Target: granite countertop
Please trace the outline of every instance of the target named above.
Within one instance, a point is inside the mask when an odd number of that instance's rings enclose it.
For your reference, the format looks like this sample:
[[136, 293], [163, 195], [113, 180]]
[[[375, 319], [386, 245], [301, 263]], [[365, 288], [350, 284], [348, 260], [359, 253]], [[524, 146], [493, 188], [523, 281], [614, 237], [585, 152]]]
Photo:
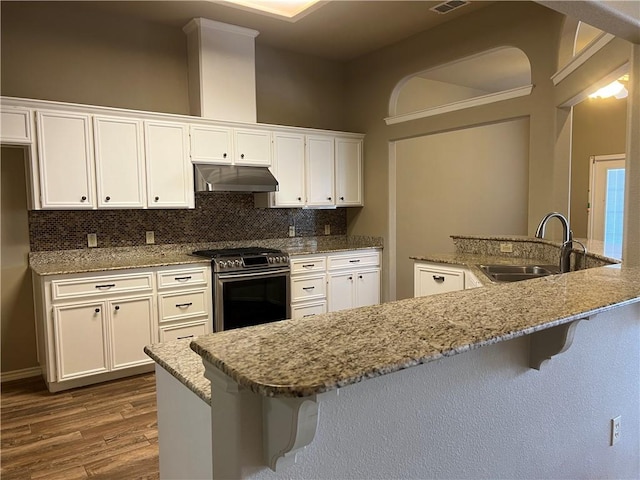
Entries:
[[362, 236], [328, 236], [324, 237], [299, 237], [278, 239], [249, 240], [230, 242], [158, 245], [131, 247], [97, 248], [88, 249], [34, 252], [29, 254], [29, 266], [36, 275], [54, 275], [92, 272], [189, 264], [208, 264], [210, 260], [190, 255], [194, 250], [256, 246], [281, 249], [293, 255], [324, 253], [371, 248], [382, 248], [382, 238]]
[[294, 320], [289, 320], [201, 336], [191, 342], [191, 348], [199, 355], [228, 375], [240, 385], [264, 396], [303, 397], [343, 387], [360, 381], [529, 334], [640, 300], [640, 269], [616, 265], [594, 268], [501, 285], [497, 288], [481, 288], [410, 299]]

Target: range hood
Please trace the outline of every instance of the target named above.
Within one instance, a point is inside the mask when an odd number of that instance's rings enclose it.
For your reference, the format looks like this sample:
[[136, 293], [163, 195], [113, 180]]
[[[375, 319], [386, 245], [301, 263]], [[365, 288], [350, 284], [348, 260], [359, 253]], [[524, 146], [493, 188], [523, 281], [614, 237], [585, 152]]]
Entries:
[[278, 182], [267, 167], [237, 166], [202, 164], [195, 164], [195, 190], [198, 192], [211, 192], [215, 191], [222, 192], [274, 192], [278, 190]]

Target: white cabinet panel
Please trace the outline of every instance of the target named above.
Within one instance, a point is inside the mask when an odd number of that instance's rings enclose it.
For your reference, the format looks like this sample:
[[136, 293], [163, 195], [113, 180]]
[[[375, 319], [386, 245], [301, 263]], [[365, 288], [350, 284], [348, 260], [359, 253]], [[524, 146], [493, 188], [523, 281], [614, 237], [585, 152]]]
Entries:
[[206, 316], [209, 310], [208, 299], [208, 290], [199, 290], [195, 291], [180, 291], [176, 293], [168, 293], [159, 295], [159, 304], [160, 322], [164, 322], [182, 319], [202, 316]]
[[334, 144], [333, 137], [317, 136], [307, 136], [306, 143], [306, 179], [307, 193], [306, 198], [308, 206], [331, 206], [335, 205], [334, 184]]
[[185, 124], [145, 121], [145, 144], [147, 171], [147, 181], [148, 203], [149, 208], [194, 208], [193, 168], [188, 156], [188, 129]]
[[339, 206], [360, 206], [363, 204], [362, 195], [362, 141], [358, 139], [344, 138], [335, 138], [335, 158], [336, 170], [335, 174], [336, 182], [336, 204]]
[[325, 298], [326, 294], [325, 288], [326, 284], [326, 278], [324, 273], [322, 274], [303, 276], [294, 276], [291, 280], [291, 302], [305, 301], [315, 299]]
[[192, 125], [190, 130], [191, 150], [191, 161], [195, 163], [202, 163], [223, 164], [230, 165], [233, 159], [232, 142], [233, 137], [231, 128], [221, 127], [216, 126]]
[[104, 302], [89, 303], [58, 306], [54, 308], [54, 324], [57, 370], [58, 379], [63, 380], [92, 375], [108, 371], [107, 328], [105, 306]]
[[110, 350], [110, 368], [113, 370], [151, 363], [154, 361], [143, 352], [145, 346], [156, 342], [156, 336], [154, 331], [153, 312], [153, 295], [142, 297], [115, 299], [108, 302]]
[[208, 332], [206, 320], [187, 324], [182, 323], [175, 326], [160, 327], [160, 342], [162, 343], [181, 339], [194, 338], [198, 336], [207, 334]]
[[234, 163], [237, 165], [260, 166], [271, 167], [271, 132], [260, 130], [250, 130], [234, 129]]
[[464, 270], [451, 267], [441, 267], [426, 263], [416, 262], [414, 268], [414, 297], [424, 296], [460, 290], [464, 289]]
[[94, 191], [94, 161], [92, 149], [92, 138], [90, 126], [90, 115], [60, 112], [38, 111], [36, 124], [38, 141], [40, 174], [41, 206], [45, 209], [90, 209], [96, 206]]
[[31, 123], [32, 121], [32, 110], [15, 107], [2, 107], [0, 114], [0, 141], [4, 144], [16, 144], [23, 145], [32, 143]]
[[304, 206], [305, 202], [305, 140], [304, 135], [274, 133], [274, 152], [273, 173], [279, 183], [279, 190], [274, 194], [275, 206], [282, 207], [297, 207]]
[[142, 131], [142, 122], [137, 120], [112, 117], [94, 117], [94, 133], [98, 207], [103, 208], [142, 208], [146, 206], [144, 151]]
[[357, 307], [380, 304], [380, 269], [376, 269], [372, 270], [354, 272], [355, 290], [355, 306]]
[[330, 273], [328, 277], [328, 311], [332, 312], [352, 308], [355, 306], [354, 297], [354, 276], [353, 272], [342, 272], [338, 273]]
[[295, 305], [292, 305], [291, 311], [292, 313], [292, 319], [306, 318], [311, 317], [322, 314], [327, 312], [327, 305], [326, 300], [321, 300], [316, 302], [307, 302]]

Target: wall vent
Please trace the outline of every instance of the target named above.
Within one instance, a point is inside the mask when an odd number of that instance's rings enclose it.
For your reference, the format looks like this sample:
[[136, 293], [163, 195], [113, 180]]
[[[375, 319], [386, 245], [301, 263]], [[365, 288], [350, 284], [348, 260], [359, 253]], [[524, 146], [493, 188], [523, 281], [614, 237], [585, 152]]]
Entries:
[[440, 14], [445, 14], [470, 3], [469, 1], [457, 0], [452, 0], [445, 2], [441, 3], [429, 9]]

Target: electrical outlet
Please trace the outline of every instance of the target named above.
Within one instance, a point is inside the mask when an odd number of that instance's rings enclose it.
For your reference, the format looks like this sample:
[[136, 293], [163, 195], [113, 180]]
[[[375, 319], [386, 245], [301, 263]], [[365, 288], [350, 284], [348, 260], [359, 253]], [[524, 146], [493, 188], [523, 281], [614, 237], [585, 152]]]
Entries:
[[87, 234], [87, 243], [89, 248], [92, 248], [97, 247], [97, 234], [93, 233], [89, 233], [91, 234]]
[[512, 243], [500, 243], [500, 252], [505, 253], [512, 253], [513, 251], [513, 247]]
[[154, 231], [146, 231], [146, 244], [155, 244]]
[[611, 431], [610, 446], [614, 445], [620, 440], [621, 434], [621, 415], [611, 419]]
[[288, 230], [289, 237], [295, 237], [295, 225], [290, 225], [289, 228], [289, 232]]
[[324, 234], [326, 235], [330, 235], [331, 231], [331, 229], [330, 224], [325, 224], [324, 229]]

